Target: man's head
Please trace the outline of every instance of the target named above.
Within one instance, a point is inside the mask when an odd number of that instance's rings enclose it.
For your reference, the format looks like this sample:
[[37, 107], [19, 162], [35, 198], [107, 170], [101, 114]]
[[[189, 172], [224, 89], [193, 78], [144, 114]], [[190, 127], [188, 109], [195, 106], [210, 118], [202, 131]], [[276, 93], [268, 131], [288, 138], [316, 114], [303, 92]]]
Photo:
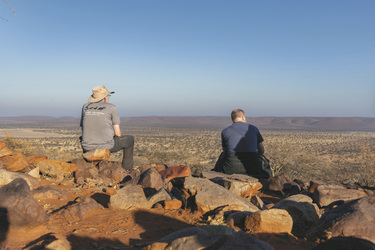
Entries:
[[96, 86], [98, 87], [94, 87], [92, 91], [93, 94], [88, 98], [88, 102], [93, 103], [98, 102], [106, 98], [111, 94], [116, 93], [114, 92], [109, 92], [106, 88], [105, 86]]
[[242, 109], [236, 109], [234, 110], [233, 110], [231, 114], [231, 118], [234, 123], [239, 121], [244, 122], [246, 122], [246, 118], [245, 113]]

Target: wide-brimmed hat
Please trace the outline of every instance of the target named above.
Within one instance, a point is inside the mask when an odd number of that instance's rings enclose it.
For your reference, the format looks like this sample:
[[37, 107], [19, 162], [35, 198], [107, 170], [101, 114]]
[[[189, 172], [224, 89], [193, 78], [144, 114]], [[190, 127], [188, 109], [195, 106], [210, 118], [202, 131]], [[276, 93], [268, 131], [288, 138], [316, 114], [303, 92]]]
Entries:
[[109, 92], [105, 86], [96, 86], [98, 87], [94, 87], [92, 91], [93, 94], [88, 98], [88, 102], [92, 103], [97, 102], [103, 99], [109, 95], [114, 93], [116, 92]]

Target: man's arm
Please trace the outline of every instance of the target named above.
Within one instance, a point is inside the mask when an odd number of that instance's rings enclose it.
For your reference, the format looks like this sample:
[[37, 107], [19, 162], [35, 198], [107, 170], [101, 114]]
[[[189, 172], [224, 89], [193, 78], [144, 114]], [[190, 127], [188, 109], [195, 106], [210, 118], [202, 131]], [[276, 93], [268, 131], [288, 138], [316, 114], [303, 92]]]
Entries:
[[260, 155], [263, 155], [265, 150], [264, 151], [264, 147], [261, 141], [260, 144], [259, 142], [257, 146], [258, 152]]
[[121, 132], [120, 125], [113, 125], [115, 136], [116, 137], [121, 137]]

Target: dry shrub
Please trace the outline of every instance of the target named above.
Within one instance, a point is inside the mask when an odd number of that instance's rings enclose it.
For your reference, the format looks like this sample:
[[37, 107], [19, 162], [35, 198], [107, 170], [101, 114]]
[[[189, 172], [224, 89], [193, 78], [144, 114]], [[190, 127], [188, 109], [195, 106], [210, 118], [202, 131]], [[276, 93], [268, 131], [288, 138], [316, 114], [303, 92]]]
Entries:
[[265, 144], [266, 150], [266, 156], [269, 158], [271, 167], [274, 171], [275, 175], [283, 173], [291, 179], [299, 179], [303, 181], [308, 181], [315, 177], [320, 178], [325, 175], [324, 171], [325, 172], [327, 168], [327, 163], [323, 158], [316, 154], [311, 153], [303, 150], [298, 144], [294, 144], [286, 139], [276, 138], [272, 138]]
[[361, 150], [361, 160], [359, 170], [360, 174], [358, 182], [362, 185], [371, 187], [375, 187], [375, 148], [368, 143], [370, 142], [365, 142]]

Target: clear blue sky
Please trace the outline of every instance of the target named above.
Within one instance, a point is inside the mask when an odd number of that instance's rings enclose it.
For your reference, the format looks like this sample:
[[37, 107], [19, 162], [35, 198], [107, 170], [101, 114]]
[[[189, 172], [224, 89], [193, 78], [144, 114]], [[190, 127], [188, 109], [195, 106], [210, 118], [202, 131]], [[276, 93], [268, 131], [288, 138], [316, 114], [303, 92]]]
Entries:
[[113, 0], [109, 1], [87, 0], [6, 0], [17, 14], [13, 13], [4, 2], [0, 0], [0, 116], [36, 115], [63, 116], [79, 116], [82, 105], [86, 102], [94, 86], [103, 85], [116, 92], [109, 100], [116, 105], [121, 116], [175, 115], [226, 116], [235, 108], [243, 108], [248, 116], [356, 116], [375, 117], [375, 1], [371, 0], [232, 0]]

